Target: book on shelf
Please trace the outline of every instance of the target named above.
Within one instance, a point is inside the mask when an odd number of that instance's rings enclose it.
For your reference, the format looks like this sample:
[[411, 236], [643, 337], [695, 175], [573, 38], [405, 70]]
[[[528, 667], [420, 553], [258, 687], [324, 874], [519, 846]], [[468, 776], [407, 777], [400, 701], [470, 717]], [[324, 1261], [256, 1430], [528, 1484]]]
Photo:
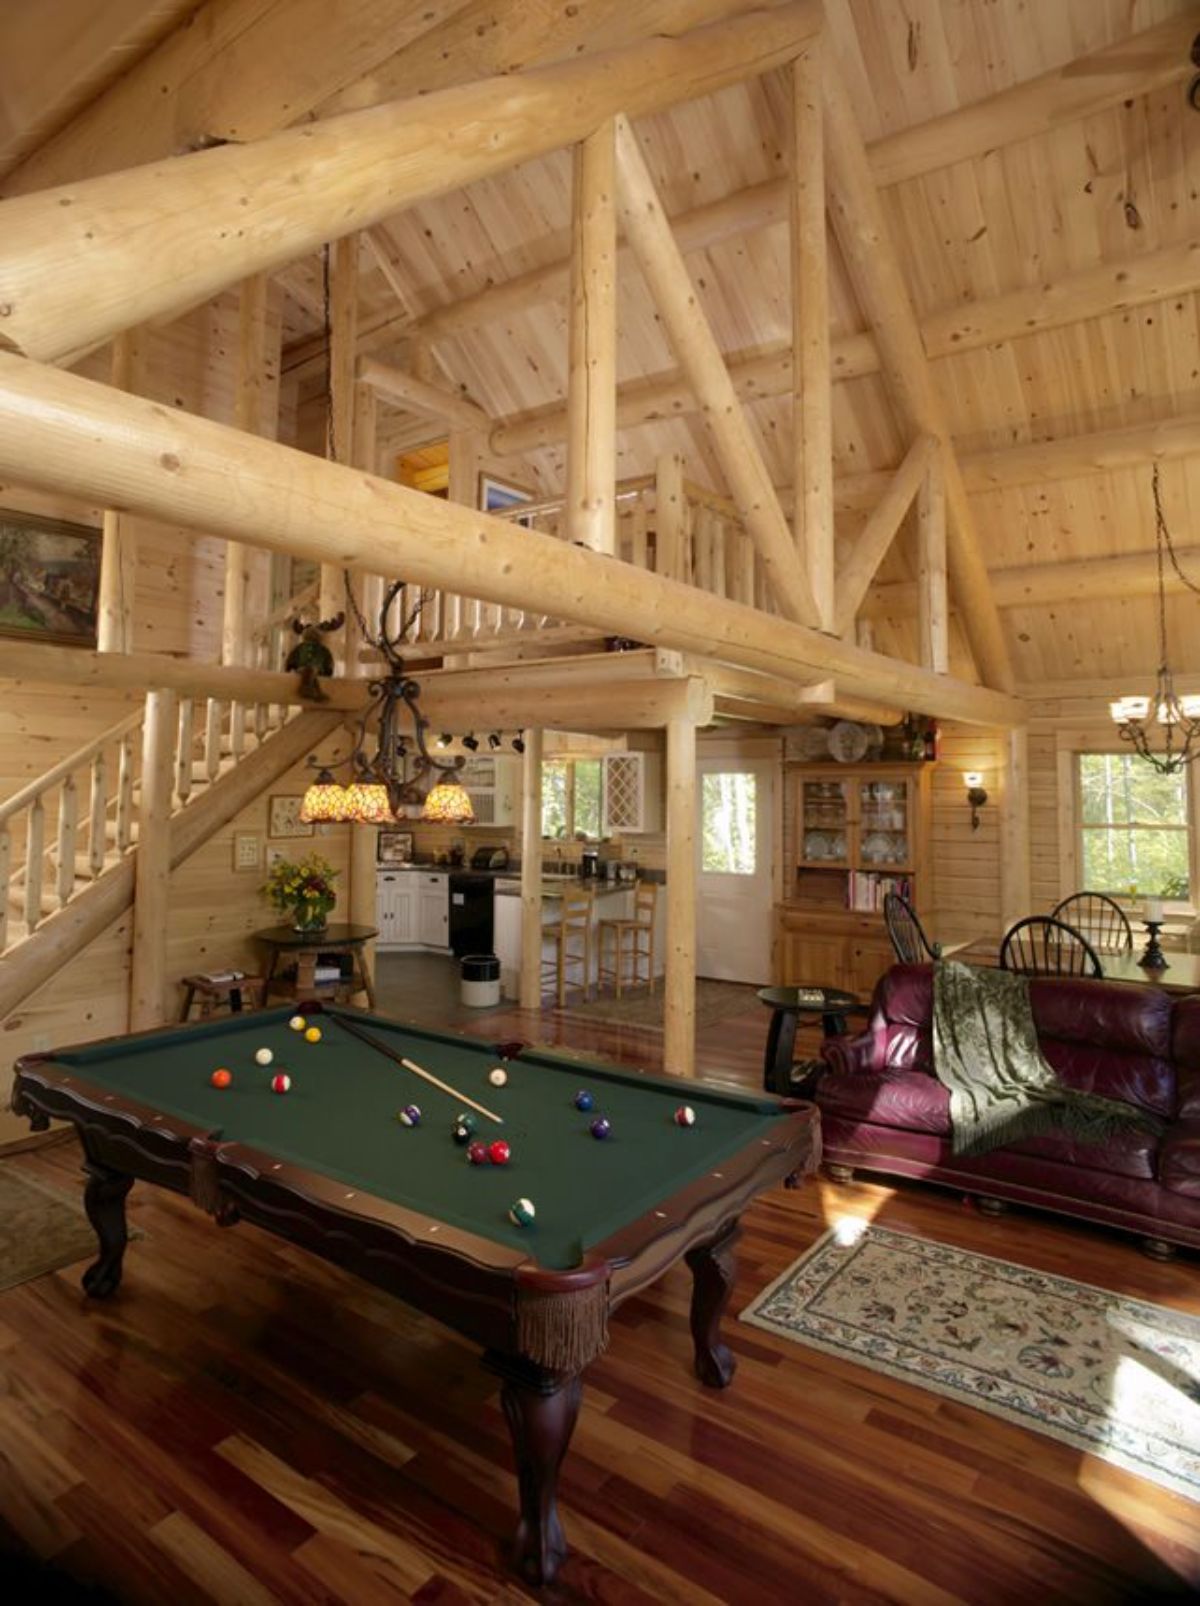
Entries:
[[882, 909], [885, 897], [890, 893], [896, 894], [912, 902], [912, 885], [910, 876], [868, 871], [851, 871], [848, 878], [847, 907], [854, 912], [876, 912]]

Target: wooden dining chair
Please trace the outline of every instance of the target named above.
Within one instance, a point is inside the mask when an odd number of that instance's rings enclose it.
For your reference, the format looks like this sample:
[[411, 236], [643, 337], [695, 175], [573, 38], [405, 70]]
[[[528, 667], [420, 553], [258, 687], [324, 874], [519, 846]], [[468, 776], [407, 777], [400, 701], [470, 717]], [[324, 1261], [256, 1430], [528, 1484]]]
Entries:
[[897, 960], [902, 963], [915, 964], [941, 959], [941, 945], [929, 940], [912, 905], [900, 894], [886, 893], [883, 902], [884, 922]]
[[1051, 912], [1051, 917], [1062, 921], [1081, 932], [1098, 953], [1127, 954], [1133, 951], [1134, 942], [1131, 924], [1123, 908], [1108, 894], [1081, 890], [1061, 901]]
[[[591, 886], [566, 886], [562, 892], [559, 920], [543, 927], [543, 940], [554, 945], [553, 959], [542, 961], [542, 982], [553, 979], [558, 1007], [563, 1007], [568, 984], [578, 985], [587, 999], [591, 985], [592, 963], [593, 891]], [[570, 973], [574, 967], [578, 980], [572, 984]]]
[[999, 960], [1001, 968], [1032, 976], [1072, 976], [1100, 978], [1104, 975], [1100, 959], [1086, 937], [1070, 925], [1049, 916], [1030, 916], [1016, 923], [1006, 934], [1001, 944]]
[[[639, 879], [634, 896], [633, 917], [601, 919], [598, 924], [598, 985], [602, 987], [607, 980], [612, 980], [616, 997], [621, 997], [628, 963], [630, 969], [629, 984], [636, 987], [645, 982], [650, 992], [654, 992], [654, 944], [659, 886], [655, 883]], [[606, 938], [611, 938], [612, 964], [606, 965]]]

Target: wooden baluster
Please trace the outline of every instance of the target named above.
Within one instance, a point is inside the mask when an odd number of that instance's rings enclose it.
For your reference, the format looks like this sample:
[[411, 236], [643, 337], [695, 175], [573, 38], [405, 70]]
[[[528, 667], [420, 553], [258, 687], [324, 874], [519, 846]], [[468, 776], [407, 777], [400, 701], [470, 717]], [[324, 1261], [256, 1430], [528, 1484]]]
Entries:
[[229, 736], [230, 752], [233, 762], [239, 762], [244, 755], [245, 747], [246, 719], [246, 705], [240, 701], [235, 701], [229, 705]]
[[713, 516], [709, 508], [692, 504], [689, 508], [692, 533], [693, 567], [693, 583], [697, 588], [707, 591], [713, 590], [712, 575], [712, 551], [710, 535]]
[[191, 794], [193, 781], [194, 737], [193, 725], [194, 703], [190, 697], [183, 697], [179, 703], [177, 745], [175, 760], [175, 791], [181, 806], [186, 804]]
[[755, 595], [755, 562], [756, 554], [753, 543], [744, 529], [738, 526], [737, 551], [738, 555], [736, 600], [753, 606]]
[[44, 847], [44, 806], [39, 797], [30, 806], [27, 822], [26, 849], [26, 860], [24, 874], [24, 913], [27, 930], [31, 933], [41, 922], [43, 910]]
[[264, 739], [269, 728], [268, 721], [269, 705], [257, 701], [253, 706], [253, 730], [256, 742], [261, 743]]
[[115, 842], [118, 854], [123, 855], [128, 851], [132, 838], [134, 769], [134, 747], [132, 735], [128, 735], [120, 741], [119, 750]]
[[223, 717], [223, 705], [220, 699], [211, 698], [207, 701], [204, 746], [204, 763], [206, 777], [209, 783], [213, 782], [220, 772], [221, 754], [221, 741]]
[[10, 891], [9, 884], [11, 857], [11, 836], [7, 826], [0, 829], [0, 952], [6, 947], [10, 904]]
[[644, 494], [639, 494], [635, 500], [631, 512], [630, 520], [631, 540], [631, 555], [630, 560], [635, 567], [644, 570], [648, 568], [647, 536], [647, 512]]
[[64, 908], [73, 894], [75, 880], [75, 858], [77, 842], [78, 810], [78, 791], [74, 776], [67, 776], [62, 783], [60, 793], [57, 838], [56, 894], [59, 907]]
[[726, 536], [727, 526], [725, 519], [713, 511], [709, 523], [710, 563], [710, 588], [715, 595], [723, 598], [728, 595], [727, 578]]
[[107, 811], [107, 765], [104, 753], [98, 753], [92, 761], [91, 770], [88, 824], [89, 836], [89, 848], [88, 859], [90, 874], [94, 880], [102, 871], [106, 852], [105, 834]]

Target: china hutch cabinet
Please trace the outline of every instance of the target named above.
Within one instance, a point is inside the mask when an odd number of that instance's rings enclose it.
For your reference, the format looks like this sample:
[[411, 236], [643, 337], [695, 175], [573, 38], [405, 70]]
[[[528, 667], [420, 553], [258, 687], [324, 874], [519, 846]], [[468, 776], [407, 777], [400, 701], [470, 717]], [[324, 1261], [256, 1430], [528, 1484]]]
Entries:
[[777, 909], [775, 956], [776, 980], [781, 984], [842, 987], [866, 996], [893, 959], [883, 919], [883, 898], [889, 890], [904, 894], [920, 912], [929, 903], [930, 764], [913, 762], [846, 765], [823, 763], [785, 765], [785, 884], [783, 901]]

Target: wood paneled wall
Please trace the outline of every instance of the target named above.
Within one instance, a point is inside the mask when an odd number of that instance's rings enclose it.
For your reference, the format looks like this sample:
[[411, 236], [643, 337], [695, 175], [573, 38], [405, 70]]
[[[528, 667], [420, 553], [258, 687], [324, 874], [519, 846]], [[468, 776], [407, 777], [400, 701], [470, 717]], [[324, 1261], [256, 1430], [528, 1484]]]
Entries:
[[[1000, 830], [1001, 774], [1005, 751], [1003, 734], [974, 727], [945, 725], [941, 727], [939, 761], [933, 773], [931, 832], [932, 904], [926, 926], [937, 940], [950, 942], [1001, 934]], [[981, 810], [979, 830], [972, 830], [963, 774], [968, 771], [981, 771], [990, 802]]]

